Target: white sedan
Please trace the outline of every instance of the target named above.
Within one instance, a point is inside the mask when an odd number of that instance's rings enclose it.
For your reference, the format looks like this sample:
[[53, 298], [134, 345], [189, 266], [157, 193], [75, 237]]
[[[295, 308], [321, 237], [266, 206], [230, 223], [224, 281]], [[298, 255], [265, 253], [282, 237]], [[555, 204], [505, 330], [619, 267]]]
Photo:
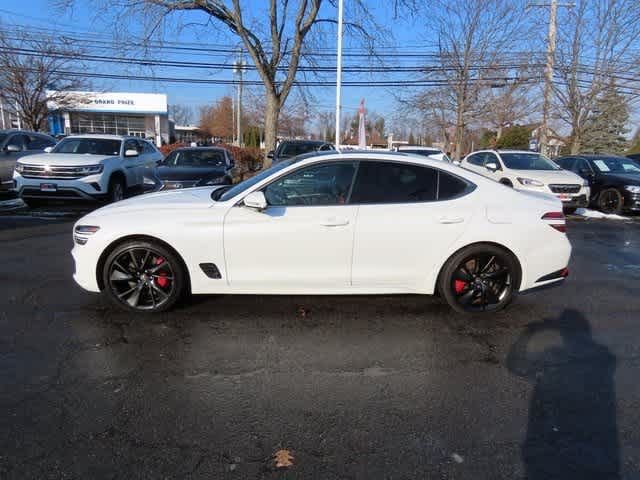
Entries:
[[459, 312], [495, 311], [506, 306], [516, 293], [561, 282], [567, 276], [571, 247], [565, 233], [565, 222], [560, 202], [550, 196], [519, 192], [450, 164], [411, 155], [378, 152], [350, 153], [325, 153], [299, 156], [282, 162], [235, 186], [208, 187], [151, 194], [111, 204], [80, 219], [74, 228], [75, 281], [88, 291], [102, 292], [118, 306], [137, 312], [159, 312], [170, 308], [185, 294], [438, 294]]

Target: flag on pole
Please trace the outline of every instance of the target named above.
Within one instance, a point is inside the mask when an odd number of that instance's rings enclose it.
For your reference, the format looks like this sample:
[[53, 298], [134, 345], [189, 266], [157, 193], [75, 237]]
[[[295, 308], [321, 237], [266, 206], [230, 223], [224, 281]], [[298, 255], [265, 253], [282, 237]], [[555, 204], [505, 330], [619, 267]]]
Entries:
[[366, 142], [365, 119], [365, 108], [364, 104], [365, 102], [364, 98], [360, 101], [359, 114], [359, 118], [358, 141], [358, 148], [362, 149], [366, 149]]

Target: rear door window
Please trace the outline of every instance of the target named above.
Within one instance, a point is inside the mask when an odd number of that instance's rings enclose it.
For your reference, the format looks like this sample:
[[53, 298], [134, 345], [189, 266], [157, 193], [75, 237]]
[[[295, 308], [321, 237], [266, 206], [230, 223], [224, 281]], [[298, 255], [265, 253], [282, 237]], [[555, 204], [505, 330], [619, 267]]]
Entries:
[[351, 198], [351, 203], [359, 204], [394, 203], [410, 203], [432, 201], [437, 199], [437, 170], [429, 167], [401, 163], [387, 162], [363, 161], [359, 166], [357, 177]]

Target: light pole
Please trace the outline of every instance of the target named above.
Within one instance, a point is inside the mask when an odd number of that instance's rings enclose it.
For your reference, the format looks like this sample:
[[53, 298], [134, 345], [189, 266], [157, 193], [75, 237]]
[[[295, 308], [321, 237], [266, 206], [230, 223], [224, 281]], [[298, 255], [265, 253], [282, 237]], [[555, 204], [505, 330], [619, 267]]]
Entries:
[[342, 63], [342, 42], [343, 20], [343, 0], [339, 0], [338, 5], [338, 16], [337, 49], [337, 61], [336, 84], [336, 102], [335, 125], [335, 140], [336, 148], [339, 148], [340, 144], [340, 130], [341, 108], [341, 85]]
[[239, 57], [234, 64], [233, 72], [237, 75], [238, 79], [237, 90], [237, 99], [236, 120], [237, 142], [238, 147], [243, 145], [241, 120], [242, 118], [242, 97], [243, 77], [243, 73], [244, 67], [246, 63], [242, 57], [242, 52], [240, 52]]

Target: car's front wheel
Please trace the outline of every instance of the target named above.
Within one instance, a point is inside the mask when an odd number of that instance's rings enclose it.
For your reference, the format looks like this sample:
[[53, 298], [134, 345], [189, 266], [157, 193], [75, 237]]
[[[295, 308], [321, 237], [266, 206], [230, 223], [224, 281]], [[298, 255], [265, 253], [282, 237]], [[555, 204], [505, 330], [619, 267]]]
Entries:
[[182, 263], [173, 252], [161, 245], [153, 242], [141, 241], [131, 241], [122, 244], [115, 248], [108, 256], [104, 264], [102, 275], [104, 286], [104, 291], [109, 299], [118, 306], [129, 311], [154, 313], [168, 310], [179, 300], [185, 290], [186, 280], [186, 273]]
[[110, 203], [116, 202], [124, 199], [125, 195], [125, 184], [123, 180], [118, 177], [113, 177], [109, 183], [107, 197], [107, 201]]
[[439, 292], [453, 309], [462, 313], [471, 313], [490, 312], [500, 310], [507, 306], [511, 301], [516, 291], [519, 280], [519, 266], [517, 261], [511, 253], [497, 246], [489, 244], [478, 244], [463, 249], [452, 256], [443, 267], [439, 279]]
[[613, 188], [609, 188], [602, 191], [599, 196], [598, 202], [598, 206], [600, 210], [604, 213], [611, 214], [620, 214], [622, 210], [623, 202], [623, 197], [617, 189]]

